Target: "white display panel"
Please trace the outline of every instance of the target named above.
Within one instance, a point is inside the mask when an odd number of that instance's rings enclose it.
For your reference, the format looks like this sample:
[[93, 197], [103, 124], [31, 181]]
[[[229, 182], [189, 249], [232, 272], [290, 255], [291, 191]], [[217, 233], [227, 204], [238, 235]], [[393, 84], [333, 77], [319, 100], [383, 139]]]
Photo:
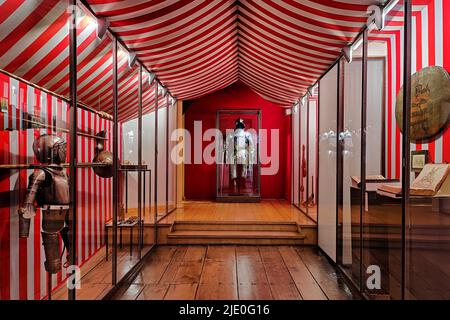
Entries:
[[310, 98], [309, 104], [308, 125], [308, 190], [308, 209], [307, 213], [313, 220], [317, 221], [317, 206], [316, 208], [317, 200], [317, 99]]
[[307, 128], [308, 118], [308, 103], [305, 99], [305, 104], [301, 106], [300, 113], [300, 147], [299, 151], [300, 157], [300, 206], [302, 210], [306, 213], [307, 207], [306, 209], [307, 203], [307, 181], [308, 183], [307, 174], [307, 170], [308, 156], [307, 158], [308, 150], [307, 132], [308, 126]]
[[176, 141], [172, 141], [170, 138], [177, 127], [177, 105], [175, 104], [169, 108], [169, 167], [168, 165], [169, 173], [169, 177], [168, 181], [169, 185], [168, 192], [168, 202], [169, 210], [173, 209], [176, 204], [176, 165], [171, 158], [171, 152], [174, 148], [176, 144]]
[[[134, 119], [123, 123], [122, 128], [122, 141], [123, 145], [122, 154], [122, 162], [127, 163], [134, 164], [138, 164], [138, 119]], [[136, 192], [129, 192], [126, 194], [124, 189], [123, 197], [128, 196], [128, 209], [138, 209], [138, 174], [135, 172], [128, 172], [128, 178], [126, 182], [129, 190], [136, 190]], [[125, 175], [123, 178], [123, 183], [125, 183]], [[122, 201], [126, 202], [125, 197]], [[125, 188], [125, 184], [123, 187]]]
[[352, 221], [352, 210], [358, 213], [361, 205], [354, 203], [352, 207], [351, 196], [352, 176], [361, 176], [361, 121], [362, 99], [362, 61], [354, 59], [351, 63], [344, 63], [344, 117], [343, 130], [344, 134], [343, 145], [343, 153], [342, 157], [343, 161], [343, 179], [342, 220], [342, 263], [349, 266], [352, 262], [352, 224], [358, 224], [360, 220]]
[[368, 59], [368, 75], [367, 98], [367, 122], [366, 145], [366, 175], [377, 175], [382, 173], [383, 138], [383, 130], [382, 125], [384, 120], [383, 116], [384, 98], [384, 85], [385, 63], [384, 58]]
[[153, 111], [142, 116], [142, 121], [142, 163], [148, 166], [151, 171], [151, 195], [149, 195], [148, 186], [149, 185], [148, 181], [149, 177], [147, 176], [145, 183], [146, 183], [146, 188], [145, 201], [146, 207], [153, 206], [154, 202], [154, 192], [155, 188], [154, 179], [155, 169], [154, 171], [155, 157], [155, 112]]
[[160, 98], [160, 104], [165, 104], [163, 105], [158, 107], [158, 145], [157, 184], [157, 209], [158, 215], [165, 214], [166, 210], [166, 176], [167, 168], [166, 160], [167, 149], [166, 151], [167, 135], [166, 129], [167, 127], [167, 108], [165, 102], [165, 98]]
[[319, 100], [319, 181], [318, 204], [318, 246], [334, 261], [336, 261], [336, 179], [337, 174], [336, 169], [336, 161], [337, 107], [337, 93], [338, 67], [334, 66], [320, 81]]

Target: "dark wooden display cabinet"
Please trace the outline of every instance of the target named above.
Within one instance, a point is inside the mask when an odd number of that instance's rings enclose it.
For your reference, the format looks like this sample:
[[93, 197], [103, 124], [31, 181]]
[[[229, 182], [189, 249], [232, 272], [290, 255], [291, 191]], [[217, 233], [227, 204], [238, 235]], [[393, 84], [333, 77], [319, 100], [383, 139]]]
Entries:
[[[359, 205], [360, 201], [360, 188], [351, 187], [352, 219], [352, 278], [358, 282], [361, 275], [362, 292], [374, 298], [380, 298], [401, 299], [402, 280], [405, 284], [405, 299], [441, 299], [450, 297], [450, 197], [411, 197], [407, 211], [405, 229], [405, 272], [402, 271], [402, 212], [401, 199], [381, 195], [374, 191], [366, 191], [366, 206], [363, 210], [361, 226]], [[369, 266], [379, 266], [381, 273], [381, 289], [368, 289], [366, 283], [368, 276], [367, 270]]]

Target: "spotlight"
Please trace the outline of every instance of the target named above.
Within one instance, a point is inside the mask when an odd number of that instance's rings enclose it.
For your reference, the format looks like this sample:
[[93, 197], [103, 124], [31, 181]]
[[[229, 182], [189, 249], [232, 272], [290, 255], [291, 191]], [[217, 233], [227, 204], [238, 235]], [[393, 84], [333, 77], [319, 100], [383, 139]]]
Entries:
[[167, 88], [165, 87], [161, 84], [158, 90], [158, 94], [162, 96], [163, 97], [165, 97], [167, 92]]
[[382, 29], [384, 25], [384, 16], [382, 12], [383, 8], [377, 5], [372, 5], [368, 7], [367, 12], [368, 13], [370, 14], [367, 20], [366, 25], [368, 27], [369, 31], [372, 30], [374, 25], [376, 26], [378, 30]]
[[128, 64], [129, 68], [132, 68], [135, 63], [137, 59], [137, 56], [135, 52], [128, 52]]
[[110, 24], [106, 19], [102, 18], [98, 18], [96, 19], [96, 23], [97, 37], [101, 40], [102, 40], [108, 29]]
[[149, 82], [148, 82], [150, 86], [152, 84], [156, 77], [155, 73], [151, 72], [148, 73], [149, 78]]
[[342, 50], [344, 57], [348, 63], [351, 63], [353, 58], [353, 51], [355, 51], [359, 48], [363, 41], [362, 37], [361, 39], [360, 37], [357, 41], [350, 45], [345, 46]]

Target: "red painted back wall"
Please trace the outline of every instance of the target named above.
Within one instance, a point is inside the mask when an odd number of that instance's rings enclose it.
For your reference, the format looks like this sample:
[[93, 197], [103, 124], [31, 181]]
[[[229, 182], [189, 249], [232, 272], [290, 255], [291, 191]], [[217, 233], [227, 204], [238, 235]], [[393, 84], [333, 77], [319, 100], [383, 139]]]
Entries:
[[[285, 198], [287, 193], [291, 190], [286, 190], [286, 186], [290, 185], [290, 177], [286, 175], [286, 164], [288, 164], [290, 158], [287, 140], [290, 135], [290, 117], [285, 115], [285, 109], [262, 98], [244, 84], [238, 82], [228, 87], [198, 99], [191, 101], [185, 102], [185, 128], [190, 132], [192, 138], [194, 131], [194, 121], [202, 121], [202, 128], [203, 132], [208, 129], [216, 127], [216, 111], [220, 109], [261, 109], [262, 113], [262, 129], [280, 129], [280, 163], [278, 173], [270, 176], [261, 176], [261, 197], [267, 199], [276, 199]], [[185, 197], [189, 200], [211, 200], [215, 199], [216, 181], [216, 164], [210, 165], [204, 163], [200, 164], [185, 164]], [[210, 143], [211, 142], [203, 142], [203, 148]], [[193, 145], [191, 153], [193, 159]], [[269, 140], [269, 153], [270, 151], [270, 142]]]

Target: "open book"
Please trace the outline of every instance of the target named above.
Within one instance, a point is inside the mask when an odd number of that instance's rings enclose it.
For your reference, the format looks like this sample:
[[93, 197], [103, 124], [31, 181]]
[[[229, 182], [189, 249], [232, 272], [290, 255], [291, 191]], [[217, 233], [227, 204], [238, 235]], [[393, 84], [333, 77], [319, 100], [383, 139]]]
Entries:
[[[450, 164], [426, 164], [420, 173], [418, 177], [414, 180], [410, 186], [410, 195], [423, 196], [431, 196], [435, 195], [440, 188], [442, 184], [450, 173]], [[401, 184], [387, 184], [381, 186], [378, 190], [379, 194], [384, 194], [389, 193], [397, 196], [401, 194], [402, 190]]]

